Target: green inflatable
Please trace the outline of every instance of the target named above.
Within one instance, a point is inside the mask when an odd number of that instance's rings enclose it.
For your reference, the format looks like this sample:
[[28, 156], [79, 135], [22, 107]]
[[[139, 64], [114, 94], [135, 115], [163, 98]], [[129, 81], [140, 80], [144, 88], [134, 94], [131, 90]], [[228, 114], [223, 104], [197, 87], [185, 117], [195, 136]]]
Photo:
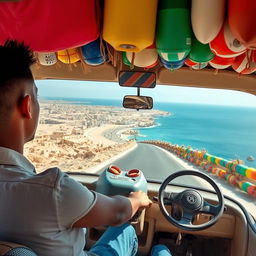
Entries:
[[157, 27], [156, 36], [156, 44], [157, 50], [161, 58], [165, 59], [167, 61], [178, 61], [184, 59], [189, 53], [191, 49], [191, 39], [192, 35], [191, 20], [190, 12], [191, 6], [191, 0], [159, 0], [158, 13]]
[[206, 63], [210, 61], [214, 58], [214, 54], [212, 53], [210, 49], [209, 44], [203, 44], [198, 41], [195, 36], [193, 36], [192, 45], [191, 51], [189, 55], [189, 59], [193, 61], [193, 62], [202, 63]]
[[126, 52], [122, 52], [122, 59], [124, 64], [128, 66], [131, 66], [131, 62], [129, 61], [127, 57]]

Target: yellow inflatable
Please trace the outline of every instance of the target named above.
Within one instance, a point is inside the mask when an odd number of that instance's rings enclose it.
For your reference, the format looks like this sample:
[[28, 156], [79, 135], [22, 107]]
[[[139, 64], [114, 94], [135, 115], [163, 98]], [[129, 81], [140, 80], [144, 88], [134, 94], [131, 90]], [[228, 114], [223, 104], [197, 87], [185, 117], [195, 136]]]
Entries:
[[79, 61], [80, 61], [80, 56], [78, 50], [79, 49], [73, 48], [69, 49], [63, 50], [57, 52], [57, 54], [58, 60], [66, 64], [70, 64], [75, 63]]
[[134, 52], [138, 52], [153, 44], [154, 41], [157, 9], [158, 0], [105, 0], [104, 10], [103, 33], [103, 38], [117, 50], [119, 51]]

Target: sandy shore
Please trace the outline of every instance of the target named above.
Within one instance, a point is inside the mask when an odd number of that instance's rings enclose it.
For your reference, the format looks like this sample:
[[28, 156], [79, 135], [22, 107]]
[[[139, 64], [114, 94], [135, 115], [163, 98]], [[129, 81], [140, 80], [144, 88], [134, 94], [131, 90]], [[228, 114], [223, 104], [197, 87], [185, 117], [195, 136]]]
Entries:
[[[66, 131], [63, 132], [63, 126], [39, 125], [38, 133], [34, 140], [26, 144], [25, 151], [25, 155], [32, 161], [36, 168], [37, 172], [41, 172], [48, 168], [56, 166], [65, 171], [78, 172], [86, 172], [86, 169], [99, 164], [129, 149], [135, 145], [135, 141], [128, 141], [120, 138], [120, 142], [116, 142], [110, 139], [113, 130], [118, 130], [121, 132], [124, 127], [115, 125], [108, 125], [100, 127], [96, 127], [85, 129], [84, 134], [72, 134], [72, 129], [66, 125]], [[110, 134], [109, 138], [104, 137]]]
[[32, 161], [38, 173], [48, 168], [57, 166], [64, 171], [77, 172], [86, 172], [87, 169], [99, 164], [133, 147], [136, 143], [127, 139], [134, 132], [129, 132], [136, 127], [146, 127], [154, 125], [156, 116], [164, 115], [168, 115], [168, 112], [156, 110], [148, 111], [133, 111], [118, 107], [108, 106], [98, 106], [78, 104], [62, 101], [55, 101], [48, 100], [40, 102], [40, 121], [35, 139], [31, 142], [27, 143], [25, 147], [25, 155]]

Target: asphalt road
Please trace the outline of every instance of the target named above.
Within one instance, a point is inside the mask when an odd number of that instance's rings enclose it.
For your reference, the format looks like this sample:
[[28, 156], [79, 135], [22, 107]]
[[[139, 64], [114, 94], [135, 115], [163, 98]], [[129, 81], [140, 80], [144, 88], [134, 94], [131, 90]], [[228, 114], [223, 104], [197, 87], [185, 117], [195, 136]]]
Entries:
[[[140, 169], [144, 174], [147, 179], [152, 179], [161, 182], [172, 173], [186, 169], [192, 169], [187, 163], [185, 167], [181, 164], [168, 152], [160, 148], [153, 145], [148, 144], [138, 143], [138, 146], [133, 150], [128, 153], [111, 164], [119, 166], [122, 170], [127, 171], [134, 168]], [[224, 194], [229, 196], [237, 200], [247, 208], [256, 218], [255, 211], [255, 199], [247, 194], [242, 192], [235, 188], [231, 185], [213, 175], [207, 173], [217, 184]], [[197, 188], [203, 188], [213, 190], [211, 186], [205, 181], [199, 178], [192, 176], [182, 176], [182, 177], [175, 179], [174, 183]], [[103, 171], [106, 167], [100, 169], [99, 173]]]
[[[138, 143], [138, 146], [133, 150], [128, 153], [111, 164], [116, 165], [123, 170], [127, 171], [134, 168], [139, 169], [142, 171], [147, 179], [159, 181], [161, 182], [167, 177], [171, 174], [178, 171], [184, 170], [186, 168], [172, 158], [168, 152], [161, 149], [153, 145], [141, 143]], [[175, 179], [174, 183], [187, 185], [190, 186], [203, 187], [202, 183], [198, 181], [198, 178], [191, 176], [183, 176], [183, 177]], [[101, 173], [107, 166], [103, 167], [105, 168], [100, 169], [98, 173]]]

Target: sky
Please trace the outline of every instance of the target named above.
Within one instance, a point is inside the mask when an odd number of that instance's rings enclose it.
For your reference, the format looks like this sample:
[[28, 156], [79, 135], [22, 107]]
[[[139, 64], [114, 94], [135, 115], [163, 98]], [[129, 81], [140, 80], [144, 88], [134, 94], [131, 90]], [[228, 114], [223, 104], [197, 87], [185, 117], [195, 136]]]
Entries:
[[[256, 107], [256, 96], [246, 93], [228, 90], [208, 89], [184, 87], [160, 85], [158, 85], [153, 89], [141, 89], [141, 95], [146, 96], [151, 96], [155, 102], [187, 103], [198, 104], [228, 105], [235, 106], [245, 106]], [[136, 88], [130, 88], [120, 87], [118, 83], [108, 82], [81, 81], [63, 80], [37, 80], [36, 84], [39, 90], [39, 98], [52, 97], [84, 98], [113, 99], [123, 99], [124, 95], [134, 95], [138, 92]]]

